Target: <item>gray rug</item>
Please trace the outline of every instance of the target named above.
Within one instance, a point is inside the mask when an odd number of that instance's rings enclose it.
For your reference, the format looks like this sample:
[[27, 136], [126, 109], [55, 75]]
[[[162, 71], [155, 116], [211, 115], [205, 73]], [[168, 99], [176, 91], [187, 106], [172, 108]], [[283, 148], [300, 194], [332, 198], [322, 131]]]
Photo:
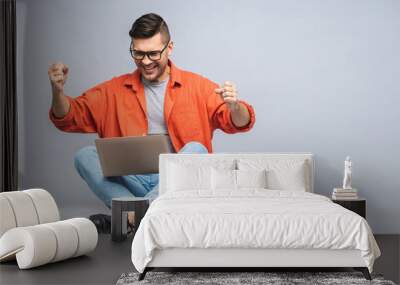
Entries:
[[363, 284], [396, 285], [392, 281], [384, 280], [382, 275], [372, 275], [373, 281], [366, 280], [361, 272], [148, 272], [144, 280], [138, 281], [139, 273], [134, 273], [122, 274], [116, 285], [153, 284], [161, 285], [165, 284], [174, 285], [199, 284], [228, 285], [265, 284], [269, 285], [316, 284], [341, 285], [354, 284]]

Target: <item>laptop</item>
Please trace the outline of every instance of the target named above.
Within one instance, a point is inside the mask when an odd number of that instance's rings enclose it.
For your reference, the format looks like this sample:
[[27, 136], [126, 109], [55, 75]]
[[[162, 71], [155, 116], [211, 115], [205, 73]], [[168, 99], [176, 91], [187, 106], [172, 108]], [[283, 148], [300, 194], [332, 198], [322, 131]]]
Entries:
[[162, 134], [151, 134], [153, 135], [140, 136], [105, 138], [96, 139], [95, 142], [102, 170], [105, 177], [139, 174], [159, 173], [159, 153], [170, 153], [175, 152], [169, 140], [169, 136]]

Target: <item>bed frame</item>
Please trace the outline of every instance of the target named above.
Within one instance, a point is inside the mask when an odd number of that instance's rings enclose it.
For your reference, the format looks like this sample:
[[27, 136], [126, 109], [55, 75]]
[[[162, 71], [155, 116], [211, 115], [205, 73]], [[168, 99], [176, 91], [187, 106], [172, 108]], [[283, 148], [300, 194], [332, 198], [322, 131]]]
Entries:
[[300, 249], [239, 249], [235, 248], [227, 249], [188, 249], [174, 248], [172, 249], [156, 250], [152, 260], [140, 275], [139, 280], [143, 280], [147, 272], [157, 268], [231, 268], [235, 271], [245, 271], [249, 269], [260, 268], [258, 269], [273, 268], [329, 268], [348, 267], [362, 272], [367, 281], [372, 279], [359, 250], [340, 250]]
[[[349, 267], [362, 272], [367, 281], [372, 279], [359, 250], [340, 250], [318, 249], [279, 249], [217, 248], [204, 249], [192, 248], [171, 248], [169, 249], [157, 249], [154, 253], [153, 259], [139, 276], [139, 280], [143, 280], [147, 272], [159, 268], [229, 268], [235, 271], [244, 271], [255, 268], [259, 269], [274, 268], [338, 268]], [[169, 161], [176, 159], [180, 159], [184, 156], [191, 156], [191, 159], [195, 158], [204, 159], [208, 155], [207, 159], [230, 158], [262, 158], [281, 159], [303, 159], [307, 161], [308, 171], [307, 175], [308, 185], [307, 192], [313, 192], [314, 188], [314, 161], [311, 153], [249, 153], [244, 153], [191, 154], [161, 154], [159, 164], [159, 190], [161, 195], [165, 190], [166, 180], [168, 179], [166, 169]]]

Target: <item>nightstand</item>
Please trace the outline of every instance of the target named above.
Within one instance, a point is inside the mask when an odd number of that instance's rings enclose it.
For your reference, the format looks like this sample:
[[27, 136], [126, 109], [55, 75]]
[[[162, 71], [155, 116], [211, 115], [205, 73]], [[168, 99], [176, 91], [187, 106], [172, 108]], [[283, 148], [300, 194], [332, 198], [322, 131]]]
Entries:
[[149, 199], [142, 197], [123, 197], [119, 198], [112, 198], [111, 235], [112, 241], [124, 241], [127, 237], [127, 220], [128, 212], [134, 211], [135, 213], [134, 230], [135, 234], [139, 226], [140, 222], [144, 216], [149, 206]]
[[338, 204], [347, 209], [352, 211], [356, 213], [364, 218], [366, 218], [366, 199], [360, 198], [359, 199], [349, 200], [332, 199], [333, 202]]

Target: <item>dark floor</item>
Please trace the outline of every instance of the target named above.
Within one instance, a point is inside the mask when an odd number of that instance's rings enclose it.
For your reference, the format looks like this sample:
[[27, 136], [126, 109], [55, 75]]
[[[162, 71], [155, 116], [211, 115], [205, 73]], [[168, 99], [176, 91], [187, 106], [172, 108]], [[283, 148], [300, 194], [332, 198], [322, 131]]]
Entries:
[[[100, 234], [99, 237], [99, 242], [95, 251], [88, 255], [28, 270], [19, 270], [17, 266], [16, 262], [9, 262], [0, 265], [0, 285], [17, 284], [115, 284], [119, 277], [122, 273], [134, 271], [130, 258], [130, 253], [131, 239], [124, 242], [118, 243], [112, 242], [109, 235]], [[374, 272], [383, 274], [385, 278], [393, 281], [398, 284], [400, 276], [400, 235], [375, 235], [376, 239], [382, 252], [382, 256], [375, 262]]]
[[122, 273], [135, 271], [131, 262], [130, 257], [131, 240], [126, 240], [125, 242], [117, 243], [111, 241], [110, 235], [100, 234], [97, 248], [87, 256], [83, 256], [26, 270], [19, 270], [16, 262], [11, 262], [0, 264], [0, 285], [17, 284], [115, 284]]

